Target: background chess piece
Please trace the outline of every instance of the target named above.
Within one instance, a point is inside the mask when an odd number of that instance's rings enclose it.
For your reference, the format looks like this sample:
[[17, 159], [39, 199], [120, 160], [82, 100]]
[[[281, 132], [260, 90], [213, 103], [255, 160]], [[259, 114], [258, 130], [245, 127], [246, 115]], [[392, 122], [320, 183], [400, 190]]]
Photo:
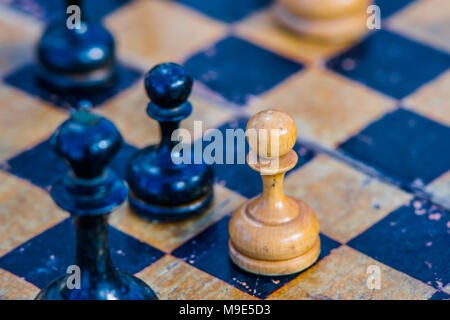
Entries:
[[275, 16], [286, 26], [301, 35], [322, 41], [329, 42], [349, 42], [362, 36], [367, 30], [366, 22], [367, 18], [366, 11], [372, 0], [277, 0], [274, 9]]
[[185, 71], [184, 68], [174, 63], [163, 63], [156, 66], [147, 73], [145, 80], [145, 87], [148, 95], [151, 100], [147, 108], [147, 114], [159, 122], [161, 133], [161, 140], [159, 144], [150, 146], [138, 151], [130, 160], [127, 168], [126, 179], [130, 187], [129, 202], [133, 211], [151, 220], [162, 221], [186, 219], [201, 212], [206, 208], [213, 198], [213, 171], [211, 166], [205, 164], [186, 163], [180, 153], [171, 151], [180, 142], [172, 140], [172, 133], [179, 128], [180, 122], [191, 114], [192, 106], [187, 100], [191, 92], [193, 80]]
[[[307, 204], [298, 199], [286, 196], [283, 191], [283, 182], [285, 173], [294, 167], [298, 159], [296, 152], [292, 150], [295, 143], [297, 130], [294, 122], [291, 117], [282, 111], [274, 110], [265, 110], [254, 115], [247, 124], [247, 136], [251, 150], [246, 158], [250, 167], [262, 174], [263, 188], [262, 194], [247, 201], [234, 212], [229, 224], [229, 253], [233, 262], [243, 269], [252, 273], [263, 275], [285, 275], [298, 272], [312, 265], [318, 258], [320, 251], [319, 224], [313, 211]], [[261, 134], [266, 129], [267, 135]], [[252, 132], [257, 134], [252, 137]]]
[[128, 300], [157, 299], [156, 295], [146, 283], [134, 276], [116, 269], [111, 260], [108, 246], [107, 227], [107, 218], [109, 213], [126, 199], [127, 191], [126, 185], [106, 166], [119, 149], [122, 143], [122, 137], [112, 122], [106, 119], [90, 113], [86, 110], [81, 110], [72, 113], [71, 117], [60, 126], [51, 137], [51, 144], [54, 150], [70, 164], [71, 170], [53, 185], [50, 193], [56, 204], [71, 214], [76, 230], [76, 264], [80, 269], [80, 281], [81, 287], [70, 289], [68, 285], [68, 278], [71, 274], [63, 276], [53, 281], [39, 293], [36, 299], [43, 300], [77, 300], [81, 299], [98, 300]]
[[81, 0], [67, 0], [64, 9], [72, 5], [76, 5], [81, 8], [80, 23], [72, 28], [68, 27], [67, 22], [68, 16], [65, 11], [60, 18], [50, 23], [45, 30], [38, 44], [37, 53], [37, 77], [52, 90], [65, 93], [82, 92], [90, 92], [105, 89], [113, 85], [116, 75], [115, 43], [111, 34], [100, 24], [88, 19]]

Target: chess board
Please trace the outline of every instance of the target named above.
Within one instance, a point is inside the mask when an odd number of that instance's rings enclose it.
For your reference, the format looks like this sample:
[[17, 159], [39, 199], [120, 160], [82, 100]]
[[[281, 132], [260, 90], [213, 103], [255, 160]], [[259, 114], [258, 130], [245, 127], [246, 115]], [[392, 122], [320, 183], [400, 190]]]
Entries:
[[[145, 115], [147, 100], [143, 87], [143, 74], [158, 62], [171, 61], [181, 63], [196, 80], [191, 100], [195, 111], [181, 126], [193, 131], [194, 121], [202, 121], [203, 128], [244, 128], [250, 116], [260, 110], [271, 107], [287, 111], [296, 121], [299, 133], [296, 149], [300, 163], [286, 176], [285, 193], [304, 199], [315, 210], [321, 225], [321, 254], [317, 263], [302, 273], [280, 277], [258, 277], [239, 270], [229, 259], [227, 249], [229, 216], [240, 204], [261, 192], [261, 178], [246, 165], [215, 165], [215, 198], [208, 212], [189, 220], [173, 223], [150, 223], [132, 213], [126, 204], [111, 215], [109, 235], [112, 258], [118, 268], [136, 275], [151, 285], [161, 299], [449, 299], [450, 290], [450, 2], [446, 0], [380, 0], [382, 29], [369, 32], [357, 43], [331, 45], [298, 38], [277, 24], [272, 15], [270, 0], [227, 1], [189, 0], [168, 1], [110, 0], [88, 1], [87, 14], [102, 21], [116, 38], [120, 71], [119, 82], [109, 91], [81, 97], [57, 95], [40, 86], [33, 76], [34, 47], [46, 23], [60, 8], [60, 0], [0, 0], [0, 299], [31, 299], [51, 280], [64, 273], [74, 259], [74, 229], [68, 214], [57, 208], [48, 194], [49, 186], [67, 170], [67, 165], [50, 150], [48, 137], [68, 115], [67, 107], [80, 99], [92, 101], [96, 112], [112, 120], [127, 141], [110, 166], [123, 178], [126, 161], [136, 149], [159, 141], [158, 123]], [[381, 289], [368, 288], [367, 281], [374, 266], [380, 272]], [[193, 132], [198, 140], [202, 134]]]

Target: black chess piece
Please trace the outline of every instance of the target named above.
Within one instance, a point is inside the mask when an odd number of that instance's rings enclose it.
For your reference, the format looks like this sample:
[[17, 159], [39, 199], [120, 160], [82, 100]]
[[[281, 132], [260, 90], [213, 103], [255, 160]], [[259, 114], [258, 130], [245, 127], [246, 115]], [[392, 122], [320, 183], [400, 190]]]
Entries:
[[76, 260], [75, 265], [80, 268], [80, 288], [70, 288], [69, 282], [71, 274], [62, 276], [52, 282], [37, 295], [36, 299], [49, 300], [74, 300], [83, 299], [102, 300], [117, 299], [126, 300], [157, 299], [156, 295], [146, 283], [134, 276], [118, 270], [114, 266], [110, 258], [107, 233], [107, 219], [109, 214], [127, 198], [127, 188], [125, 183], [117, 177], [113, 171], [106, 167], [112, 158], [118, 151], [122, 143], [122, 137], [112, 122], [102, 117], [92, 114], [85, 109], [81, 109], [72, 113], [71, 118], [64, 122], [53, 134], [50, 141], [53, 148], [70, 166], [71, 170], [51, 187], [50, 193], [56, 204], [71, 214], [76, 230]]
[[148, 72], [145, 78], [145, 87], [148, 95], [151, 100], [147, 108], [147, 114], [159, 122], [161, 133], [161, 140], [159, 144], [150, 146], [138, 151], [131, 159], [127, 167], [126, 179], [130, 188], [129, 201], [131, 208], [137, 213], [151, 220], [164, 221], [185, 219], [201, 212], [206, 208], [213, 198], [213, 172], [212, 167], [203, 163], [196, 164], [192, 161], [181, 161], [184, 156], [181, 152], [174, 152], [174, 147], [178, 142], [171, 139], [173, 131], [178, 129], [180, 122], [191, 114], [192, 106], [187, 100], [191, 92], [193, 80], [182, 67], [174, 63], [163, 63], [156, 66]]
[[88, 18], [83, 6], [82, 0], [65, 0], [66, 8], [72, 5], [77, 5], [81, 10], [80, 23], [72, 26], [67, 24], [68, 16], [64, 14], [49, 24], [45, 30], [38, 44], [37, 53], [37, 77], [51, 90], [63, 93], [88, 92], [105, 89], [113, 85], [116, 75], [115, 43], [112, 35], [99, 23], [95, 22]]

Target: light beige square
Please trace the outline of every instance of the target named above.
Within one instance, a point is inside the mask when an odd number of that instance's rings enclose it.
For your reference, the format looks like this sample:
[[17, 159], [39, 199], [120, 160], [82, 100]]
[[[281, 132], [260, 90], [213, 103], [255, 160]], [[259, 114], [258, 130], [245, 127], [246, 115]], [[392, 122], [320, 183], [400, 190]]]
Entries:
[[268, 108], [280, 109], [290, 114], [297, 124], [299, 138], [315, 141], [326, 147], [332, 148], [355, 134], [388, 111], [394, 109], [395, 101], [372, 90], [362, 85], [325, 70], [310, 69], [289, 79], [259, 99], [255, 99], [250, 106], [253, 113]]
[[450, 71], [447, 71], [436, 79], [422, 87], [411, 95], [405, 98], [402, 104], [403, 106], [443, 124], [450, 126]]
[[135, 214], [130, 209], [128, 205], [122, 206], [121, 209], [113, 213], [109, 222], [117, 228], [165, 252], [170, 252], [214, 223], [237, 208], [245, 199], [242, 196], [216, 184], [214, 190], [214, 198], [210, 208], [205, 212], [200, 215], [187, 220], [175, 222], [151, 223]]
[[150, 285], [160, 299], [165, 300], [221, 300], [225, 299], [236, 300], [254, 300], [255, 298], [228, 284], [223, 281], [208, 274], [188, 264], [169, 255], [167, 255], [136, 275]]
[[18, 13], [14, 10], [5, 8], [0, 9], [0, 75], [6, 75], [22, 65], [34, 59], [35, 46], [42, 32], [42, 25], [36, 20], [30, 19], [29, 17]]
[[125, 55], [146, 60], [150, 65], [168, 61], [179, 62], [220, 38], [225, 34], [225, 28], [222, 24], [172, 1], [155, 0], [153, 1], [135, 1], [107, 18], [106, 24], [115, 37], [119, 51]]
[[[145, 90], [141, 81], [131, 89], [118, 96], [114, 99], [106, 103], [98, 112], [107, 117], [116, 124], [126, 141], [138, 147], [142, 147], [160, 142], [160, 132], [158, 123], [147, 115], [146, 110], [149, 99], [146, 94]], [[223, 108], [210, 102], [196, 93], [192, 93], [189, 99], [193, 107], [192, 114], [181, 122], [181, 128], [185, 128], [190, 132], [191, 138], [191, 142], [201, 137], [206, 129], [210, 128], [214, 128], [234, 117], [234, 111]]]
[[19, 277], [7, 271], [0, 268], [0, 281], [1, 285], [0, 290], [0, 300], [30, 300], [35, 298], [35, 296], [39, 293], [39, 289], [30, 283]]
[[427, 185], [426, 189], [428, 192], [432, 193], [434, 202], [440, 204], [446, 208], [450, 208], [450, 170], [445, 173]]
[[286, 178], [285, 187], [286, 193], [302, 199], [314, 209], [319, 220], [321, 232], [330, 237], [344, 243], [355, 237], [411, 198], [412, 196], [392, 186], [385, 184], [325, 155], [320, 155], [304, 166]]
[[[428, 299], [435, 293], [435, 289], [426, 285], [420, 281], [414, 279], [403, 273], [393, 269], [347, 246], [343, 246], [332, 251], [331, 254], [303, 273], [270, 296], [269, 299], [318, 299], [325, 300], [329, 299], [340, 300], [409, 300]], [[372, 271], [368, 272], [368, 266], [374, 266], [379, 268], [380, 282], [381, 286], [380, 289], [369, 289], [367, 284], [370, 275], [375, 275]]]
[[0, 161], [3, 161], [31, 147], [50, 136], [53, 131], [67, 118], [67, 113], [58, 108], [45, 103], [38, 99], [28, 96], [24, 93], [9, 87], [1, 87], [0, 92], [0, 130], [2, 137], [0, 140]]
[[414, 2], [388, 20], [388, 26], [389, 28], [413, 38], [417, 41], [426, 43], [446, 51], [450, 53], [450, 1], [446, 0], [421, 0]]
[[48, 193], [26, 181], [0, 171], [0, 257], [16, 247], [68, 217], [68, 215], [56, 207]]

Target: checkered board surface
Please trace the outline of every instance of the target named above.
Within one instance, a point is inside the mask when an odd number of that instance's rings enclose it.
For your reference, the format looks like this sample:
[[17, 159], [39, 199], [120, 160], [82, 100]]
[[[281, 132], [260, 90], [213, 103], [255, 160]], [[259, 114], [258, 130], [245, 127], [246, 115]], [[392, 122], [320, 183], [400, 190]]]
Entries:
[[[132, 214], [126, 204], [111, 215], [109, 236], [113, 260], [120, 269], [135, 274], [151, 285], [161, 299], [448, 299], [450, 292], [450, 45], [450, 2], [446, 0], [380, 0], [382, 29], [368, 34], [357, 43], [342, 45], [319, 44], [294, 36], [274, 21], [268, 0], [191, 0], [165, 1], [89, 0], [86, 13], [102, 21], [115, 36], [121, 68], [119, 84], [108, 92], [81, 98], [93, 101], [98, 112], [115, 122], [127, 142], [111, 165], [122, 176], [127, 159], [138, 148], [159, 141], [158, 124], [145, 116], [146, 98], [142, 82], [143, 73], [158, 62], [174, 61], [184, 65], [196, 81], [191, 99], [195, 110], [182, 126], [192, 131], [194, 120], [203, 120], [203, 128], [244, 128], [250, 116], [260, 110], [275, 107], [286, 111], [296, 120], [300, 136], [295, 148], [300, 157], [299, 165], [287, 175], [285, 189], [288, 194], [302, 198], [314, 208], [320, 222], [322, 251], [318, 263], [302, 273], [284, 277], [257, 277], [237, 269], [228, 258], [227, 245], [229, 216], [238, 205], [261, 192], [260, 176], [245, 165], [216, 165], [215, 199], [210, 210], [197, 218], [177, 223], [152, 224]], [[0, 0], [0, 162], [0, 299], [30, 299], [51, 280], [64, 273], [74, 259], [74, 231], [69, 215], [56, 208], [48, 194], [48, 188], [68, 167], [50, 151], [47, 138], [68, 115], [65, 107], [81, 97], [57, 96], [40, 87], [33, 76], [33, 49], [45, 25], [63, 0]], [[367, 288], [367, 267], [377, 265], [381, 271], [381, 290]]]

